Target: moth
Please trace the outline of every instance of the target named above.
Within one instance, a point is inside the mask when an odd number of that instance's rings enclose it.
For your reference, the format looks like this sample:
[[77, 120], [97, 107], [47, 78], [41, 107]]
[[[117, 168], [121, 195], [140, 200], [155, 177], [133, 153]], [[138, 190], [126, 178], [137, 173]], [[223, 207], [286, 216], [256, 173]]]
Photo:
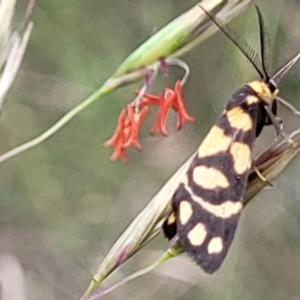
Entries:
[[260, 76], [259, 80], [252, 81], [239, 88], [232, 96], [220, 117], [210, 130], [199, 147], [195, 156], [186, 173], [183, 177], [171, 200], [171, 212], [163, 223], [163, 230], [166, 237], [170, 240], [177, 234], [183, 248], [206, 273], [213, 273], [220, 267], [226, 256], [234, 237], [240, 215], [243, 208], [243, 199], [248, 178], [252, 165], [252, 158], [254, 142], [265, 126], [273, 124], [278, 135], [284, 136], [280, 120], [276, 117], [277, 111], [277, 101], [288, 107], [291, 106], [278, 96], [278, 85], [284, 76], [299, 59], [300, 52], [278, 71], [274, 76], [270, 77], [267, 72], [265, 54], [266, 39], [265, 24], [259, 8], [255, 6], [258, 18], [260, 38], [260, 46], [261, 60], [245, 41], [239, 39], [219, 20], [210, 15], [204, 8], [200, 7], [208, 17], [238, 48], [252, 65]]

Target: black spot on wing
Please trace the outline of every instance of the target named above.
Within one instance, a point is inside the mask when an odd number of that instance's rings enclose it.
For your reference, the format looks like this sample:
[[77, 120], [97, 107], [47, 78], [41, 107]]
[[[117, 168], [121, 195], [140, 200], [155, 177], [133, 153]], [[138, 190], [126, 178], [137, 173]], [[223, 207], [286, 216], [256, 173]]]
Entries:
[[247, 85], [244, 86], [236, 91], [231, 97], [226, 107], [226, 110], [229, 110], [235, 107], [239, 106], [243, 108], [247, 107], [246, 106], [246, 98], [249, 96], [253, 96], [257, 97], [256, 93], [254, 92], [252, 88]]
[[177, 209], [177, 205], [179, 201], [184, 200], [191, 200], [191, 196], [187, 190], [185, 188], [184, 184], [181, 183], [177, 189], [176, 190], [172, 198], [172, 202], [171, 202], [173, 210], [176, 211]]
[[227, 118], [226, 114], [223, 113], [219, 119], [216, 123], [215, 125], [223, 130], [225, 135], [231, 138], [237, 130], [234, 128], [232, 128]]

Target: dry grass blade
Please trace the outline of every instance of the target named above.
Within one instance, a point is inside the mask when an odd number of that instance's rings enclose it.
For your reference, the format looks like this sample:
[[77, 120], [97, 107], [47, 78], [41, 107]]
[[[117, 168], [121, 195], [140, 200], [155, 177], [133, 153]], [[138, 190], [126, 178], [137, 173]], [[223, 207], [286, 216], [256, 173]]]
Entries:
[[[0, 112], [6, 95], [11, 87], [16, 76], [22, 61], [28, 42], [33, 26], [32, 22], [28, 23], [23, 33], [19, 33], [18, 31], [12, 29], [11, 23], [14, 15], [16, 1], [12, 0], [4, 0], [0, 2]], [[33, 0], [28, 4], [30, 5]]]

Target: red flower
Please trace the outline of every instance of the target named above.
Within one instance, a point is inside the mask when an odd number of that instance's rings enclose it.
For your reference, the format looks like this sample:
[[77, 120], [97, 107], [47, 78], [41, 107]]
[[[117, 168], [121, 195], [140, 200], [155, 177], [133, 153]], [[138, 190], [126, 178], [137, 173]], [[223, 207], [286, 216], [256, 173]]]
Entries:
[[111, 161], [115, 161], [120, 157], [126, 163], [127, 159], [125, 155], [123, 144], [128, 138], [128, 134], [129, 132], [126, 125], [126, 110], [124, 109], [123, 108], [118, 118], [118, 125], [112, 137], [103, 144], [103, 146], [108, 147], [110, 146], [114, 147], [114, 151], [111, 157], [110, 158]]
[[189, 116], [186, 111], [183, 100], [182, 93], [182, 85], [178, 79], [175, 85], [175, 91], [166, 87], [164, 95], [160, 94], [157, 96], [150, 95], [148, 94], [144, 95], [138, 106], [145, 106], [151, 104], [155, 104], [159, 105], [159, 109], [156, 121], [154, 126], [151, 130], [151, 134], [154, 134], [158, 132], [165, 136], [167, 135], [166, 128], [166, 122], [170, 109], [173, 108], [177, 113], [177, 129], [180, 130], [184, 122], [193, 122], [196, 120]]
[[127, 111], [129, 120], [130, 134], [127, 140], [123, 145], [124, 148], [126, 148], [130, 146], [130, 145], [134, 145], [137, 149], [141, 151], [141, 147], [139, 142], [138, 139], [138, 135], [141, 124], [146, 115], [148, 111], [148, 107], [143, 107], [140, 111], [139, 108], [138, 108], [131, 105], [127, 105]]
[[116, 161], [119, 157], [125, 162], [127, 161], [127, 157], [125, 155], [125, 149], [131, 145], [134, 145], [138, 150], [142, 150], [138, 140], [138, 136], [140, 125], [148, 111], [148, 107], [144, 107], [139, 111], [133, 111], [137, 108], [129, 104], [126, 109], [122, 109], [122, 110], [118, 118], [118, 125], [115, 131], [113, 136], [107, 141], [103, 144], [106, 148], [110, 146], [114, 147], [114, 151], [110, 159], [112, 161]]
[[182, 96], [182, 85], [180, 81], [178, 80], [175, 85], [175, 88], [176, 100], [173, 106], [173, 107], [177, 112], [177, 129], [179, 130], [181, 129], [184, 122], [194, 122], [195, 120], [196, 119], [190, 116], [189, 116], [185, 108]]
[[159, 108], [157, 118], [155, 124], [149, 133], [154, 134], [160, 132], [162, 135], [167, 136], [166, 127], [166, 122], [170, 109], [173, 105], [176, 96], [174, 92], [171, 90], [170, 91], [166, 91], [164, 96], [161, 95], [163, 94], [159, 94], [158, 98], [159, 104]]
[[166, 121], [171, 108], [175, 110], [177, 114], [177, 129], [180, 130], [184, 122], [194, 122], [195, 119], [188, 115], [184, 106], [182, 94], [182, 83], [178, 80], [175, 85], [175, 90], [168, 88], [166, 88], [164, 94], [160, 94], [157, 96], [147, 94], [143, 96], [140, 102], [127, 105], [126, 109], [123, 109], [120, 114], [118, 120], [118, 125], [112, 138], [105, 142], [104, 145], [106, 147], [110, 146], [114, 147], [114, 151], [110, 159], [114, 161], [120, 158], [125, 162], [127, 161], [125, 153], [125, 149], [132, 145], [134, 145], [138, 150], [142, 150], [138, 139], [138, 135], [141, 124], [147, 113], [149, 105], [158, 105], [158, 114], [154, 125], [150, 132], [152, 134], [160, 133], [165, 136], [167, 135], [166, 128]]

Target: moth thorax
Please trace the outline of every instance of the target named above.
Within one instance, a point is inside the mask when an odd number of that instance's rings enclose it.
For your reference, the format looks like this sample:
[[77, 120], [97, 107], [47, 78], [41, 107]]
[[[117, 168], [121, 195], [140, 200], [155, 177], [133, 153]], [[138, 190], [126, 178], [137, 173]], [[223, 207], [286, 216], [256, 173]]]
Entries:
[[272, 104], [275, 100], [279, 90], [278, 89], [274, 84], [268, 82], [262, 81], [253, 81], [249, 83], [248, 84], [248, 85], [255, 93], [261, 101], [270, 106], [272, 105]]

